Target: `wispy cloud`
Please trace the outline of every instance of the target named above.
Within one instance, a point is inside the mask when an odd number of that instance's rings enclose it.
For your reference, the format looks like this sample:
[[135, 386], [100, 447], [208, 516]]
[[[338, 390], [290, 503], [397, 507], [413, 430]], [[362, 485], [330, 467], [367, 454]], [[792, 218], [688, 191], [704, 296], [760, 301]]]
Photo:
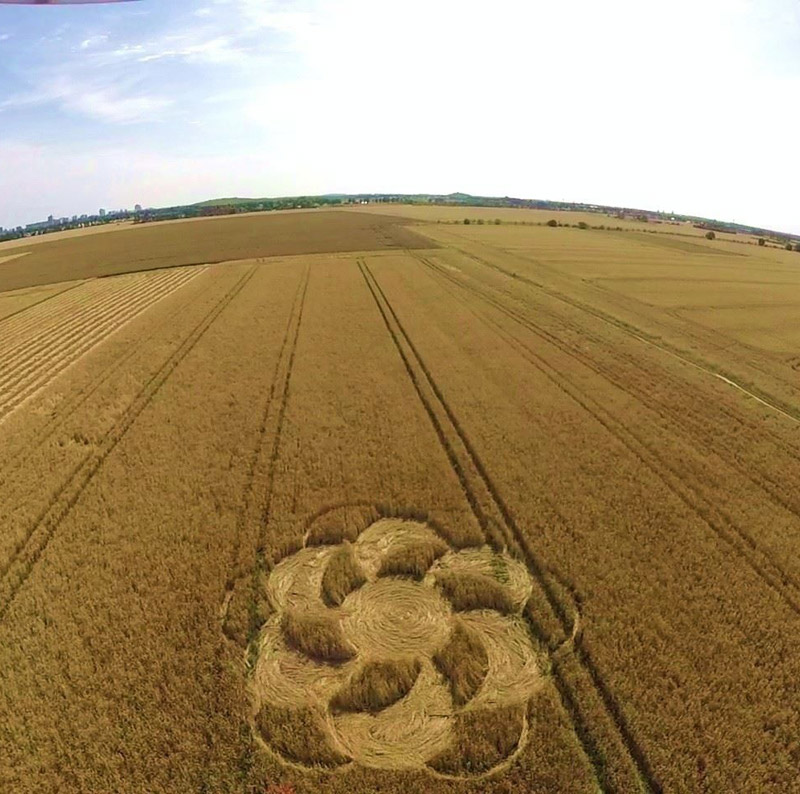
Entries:
[[137, 40], [129, 40], [96, 52], [97, 57], [123, 60], [128, 59], [143, 63], [165, 60], [177, 60], [192, 64], [247, 67], [262, 65], [275, 55], [300, 50], [297, 44], [313, 27], [313, 15], [310, 10], [298, 8], [302, 4], [259, 0], [217, 0], [211, 5], [197, 9], [182, 26]]
[[162, 111], [172, 105], [172, 100], [161, 96], [136, 93], [126, 93], [125, 86], [120, 84], [102, 85], [77, 84], [63, 77], [45, 80], [30, 91], [12, 96], [0, 102], [0, 112], [55, 103], [65, 110], [82, 114], [96, 120], [117, 124], [127, 124], [152, 120]]
[[81, 41], [79, 48], [82, 50], [86, 50], [104, 43], [108, 41], [109, 37], [107, 34], [98, 35], [92, 36]]
[[[311, 192], [315, 190], [451, 190], [459, 186], [481, 193], [510, 193], [671, 207], [724, 217], [735, 204], [740, 219], [749, 214], [768, 225], [797, 224], [790, 171], [800, 117], [792, 99], [800, 93], [800, 11], [795, 0], [673, 0], [669, 10], [637, 0], [569, 0], [564, 3], [498, 0], [490, 4], [460, 0], [406, 0], [400, 5], [358, 0], [175, 0], [95, 8], [96, 14], [31, 14], [22, 27], [5, 24], [0, 59], [0, 138], [49, 142], [57, 128], [60, 142], [73, 152], [73, 171], [42, 167], [32, 201], [42, 201], [42, 184], [72, 200], [76, 182], [92, 181], [99, 205], [123, 204], [132, 189], [140, 202], [179, 201], [193, 184], [199, 194]], [[0, 202], [17, 199], [12, 184], [27, 185], [35, 153], [26, 160], [0, 156]], [[780, 124], [763, 124], [763, 113], [739, 113], [731, 125], [730, 108], [757, 107], [780, 108]], [[757, 157], [759, 168], [730, 170], [730, 163]], [[62, 152], [50, 152], [48, 166], [63, 161]], [[85, 159], [95, 171], [87, 178], [80, 169]], [[112, 195], [107, 182], [121, 176]]]
[[246, 61], [248, 57], [247, 53], [237, 46], [235, 40], [227, 36], [219, 36], [207, 39], [202, 37], [194, 41], [191, 36], [186, 36], [179, 39], [168, 37], [163, 40], [148, 47], [141, 45], [134, 49], [128, 50], [125, 54], [135, 55], [137, 62], [144, 63], [168, 59], [176, 59], [191, 63], [218, 64], [240, 64]]

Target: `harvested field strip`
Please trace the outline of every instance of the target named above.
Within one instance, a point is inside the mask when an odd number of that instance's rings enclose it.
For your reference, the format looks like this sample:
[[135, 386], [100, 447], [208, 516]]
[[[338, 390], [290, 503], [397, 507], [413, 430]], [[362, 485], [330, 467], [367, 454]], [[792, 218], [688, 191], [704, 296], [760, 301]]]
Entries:
[[[571, 633], [565, 605], [559, 601], [529, 540], [516, 523], [428, 370], [365, 262], [361, 261], [360, 266], [364, 277], [413, 383], [464, 490], [465, 494], [487, 538], [496, 543], [506, 542], [511, 549], [516, 549], [524, 554], [532, 573], [552, 611], [561, 639], [566, 639]], [[568, 682], [559, 679], [556, 667], [557, 683], [584, 750], [594, 765], [599, 783], [608, 791], [623, 790], [635, 781], [642, 781], [648, 790], [658, 792], [661, 788], [643, 751], [636, 741], [609, 689], [589, 656], [585, 654], [580, 656], [581, 668], [589, 675], [592, 685], [617, 733], [616, 740], [624, 745], [627, 759], [609, 759], [610, 748], [600, 747], [589, 726], [591, 722], [581, 711], [577, 699], [568, 695]], [[503, 538], [493, 537], [492, 527], [503, 528]], [[541, 639], [547, 640], [548, 634], [534, 625]], [[486, 509], [491, 510], [491, 526], [487, 518]]]
[[0, 381], [0, 394], [19, 393], [22, 389], [20, 385], [40, 374], [42, 365], [46, 364], [48, 370], [55, 373], [59, 371], [59, 355], [70, 358], [77, 357], [152, 303], [155, 295], [156, 300], [161, 296], [152, 288], [129, 303], [126, 298], [118, 298], [116, 302], [108, 306], [103, 307], [103, 311], [94, 312], [79, 325], [66, 329], [55, 329], [46, 337], [42, 338], [37, 346], [24, 347], [17, 360], [9, 363], [9, 375]]
[[130, 320], [196, 276], [201, 271], [191, 271], [152, 281], [146, 280], [134, 291], [114, 296], [113, 300], [98, 307], [92, 306], [81, 321], [53, 329], [18, 355], [16, 359], [3, 363], [10, 373], [4, 378], [0, 378], [0, 419], [7, 414], [43, 385], [51, 380], [74, 361]]
[[174, 273], [166, 272], [148, 276], [130, 277], [92, 285], [92, 290], [73, 294], [69, 305], [54, 307], [56, 311], [32, 321], [28, 327], [7, 329], [6, 338], [8, 347], [0, 356], [0, 366], [7, 371], [16, 366], [19, 360], [38, 348], [41, 344], [55, 333], [64, 335], [83, 328], [94, 320], [123, 303], [145, 297], [151, 292], [161, 290], [172, 284], [179, 284], [188, 280], [197, 271], [185, 270]]
[[[3, 330], [3, 323], [26, 312], [32, 311], [36, 307], [40, 306], [48, 301], [58, 297], [78, 287], [82, 286], [84, 282], [72, 283], [67, 286], [59, 290], [51, 291], [45, 288], [46, 294], [42, 297], [34, 302], [20, 308], [11, 311], [0, 318], [0, 330]], [[0, 293], [0, 298], [8, 298], [9, 293]], [[42, 290], [35, 290], [38, 292]]]
[[[89, 303], [80, 306], [63, 321], [37, 324], [35, 337], [25, 331], [8, 335], [8, 348], [0, 362], [6, 373], [14, 373], [55, 335], [68, 338], [70, 334], [76, 334], [91, 326], [93, 320], [100, 318], [128, 300], [131, 295], [137, 297], [134, 284], [120, 285], [122, 289], [100, 294], [98, 298]], [[150, 284], [147, 290], [152, 290], [156, 285]], [[143, 291], [142, 298], [148, 293]]]
[[[118, 284], [108, 283], [102, 280], [93, 280], [81, 282], [53, 296], [48, 300], [35, 305], [14, 316], [6, 318], [0, 323], [0, 328], [8, 340], [17, 337], [30, 341], [34, 339], [36, 334], [55, 327], [66, 318], [72, 318], [77, 310], [94, 301], [130, 285], [130, 277], [119, 278]], [[9, 345], [8, 350], [13, 350], [15, 345]]]
[[[616, 420], [592, 397], [581, 392], [545, 361], [537, 351], [485, 315], [476, 315], [519, 351], [525, 358], [593, 416], [629, 449], [646, 466], [662, 479], [675, 495], [740, 556], [744, 559], [757, 575], [787, 603], [800, 616], [800, 585], [782, 567], [779, 563], [758, 547], [755, 540], [732, 520], [723, 508], [708, 502], [675, 468], [664, 461], [663, 457], [632, 430]], [[562, 342], [533, 324], [523, 316], [482, 292], [455, 281], [460, 286], [471, 291], [480, 298], [525, 328], [569, 355], [579, 356], [578, 352], [567, 349]], [[449, 274], [435, 268], [439, 276], [453, 280]], [[584, 363], [591, 368], [593, 364], [581, 357]], [[604, 373], [594, 369], [600, 376]]]
[[180, 274], [158, 274], [158, 277], [120, 280], [119, 284], [110, 284], [100, 291], [94, 284], [91, 291], [82, 292], [72, 296], [80, 298], [79, 303], [62, 307], [45, 317], [38, 318], [25, 328], [8, 329], [6, 336], [8, 347], [3, 353], [1, 362], [4, 370], [8, 371], [55, 333], [67, 334], [84, 327], [94, 319], [100, 316], [121, 302], [146, 296], [150, 291], [163, 289], [168, 285], [189, 280], [185, 277], [192, 271], [184, 271], [182, 279]]
[[54, 496], [49, 505], [31, 526], [24, 540], [0, 570], [0, 620], [3, 620], [16, 595], [30, 574], [54, 533], [75, 505], [83, 492], [111, 453], [173, 372], [203, 336], [217, 318], [253, 276], [256, 268], [252, 268], [240, 277], [236, 283], [204, 317], [178, 349], [168, 358], [157, 372], [144, 386], [130, 407], [120, 419], [91, 457], [81, 463]]
[[38, 307], [36, 311], [17, 318], [19, 322], [4, 330], [9, 347], [3, 353], [3, 365], [5, 369], [17, 357], [36, 347], [41, 341], [56, 332], [73, 330], [118, 302], [127, 298], [144, 297], [149, 289], [165, 289], [166, 285], [184, 283], [203, 270], [182, 269], [173, 271], [161, 271], [157, 273], [136, 275], [106, 280], [98, 280], [78, 285], [79, 289], [67, 290], [68, 294], [60, 293], [63, 297]]
[[[70, 393], [59, 407], [57, 413], [49, 419], [45, 423], [32, 438], [26, 439], [26, 444], [12, 453], [9, 449], [9, 454], [0, 470], [0, 487], [5, 484], [10, 473], [19, 466], [25, 464], [41, 445], [53, 437], [70, 417], [82, 406], [110, 379], [124, 368], [150, 342], [157, 337], [165, 326], [171, 324], [173, 320], [172, 315], [166, 315], [148, 334], [139, 336], [135, 345], [131, 346], [124, 354], [118, 357], [96, 378], [77, 391]], [[204, 296], [214, 287], [207, 283], [199, 295]]]

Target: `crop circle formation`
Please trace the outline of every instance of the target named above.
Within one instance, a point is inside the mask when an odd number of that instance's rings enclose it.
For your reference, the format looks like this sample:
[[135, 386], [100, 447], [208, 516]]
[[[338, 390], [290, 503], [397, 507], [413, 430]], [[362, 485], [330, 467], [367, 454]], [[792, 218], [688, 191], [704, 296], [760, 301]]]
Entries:
[[458, 778], [487, 774], [501, 767], [521, 749], [527, 738], [527, 703], [542, 683], [541, 665], [522, 613], [533, 588], [525, 565], [488, 547], [454, 550], [425, 522], [383, 517], [373, 522], [352, 542], [304, 547], [275, 566], [267, 580], [267, 595], [273, 611], [258, 637], [250, 684], [253, 704], [253, 724], [257, 739], [290, 764], [333, 769], [353, 762], [369, 767], [397, 770], [426, 768]]

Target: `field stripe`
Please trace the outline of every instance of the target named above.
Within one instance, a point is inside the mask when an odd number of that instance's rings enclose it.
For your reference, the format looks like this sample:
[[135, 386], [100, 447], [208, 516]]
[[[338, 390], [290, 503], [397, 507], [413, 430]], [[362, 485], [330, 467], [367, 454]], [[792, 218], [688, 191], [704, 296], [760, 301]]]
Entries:
[[[709, 502], [655, 451], [631, 430], [615, 419], [598, 401], [583, 393], [543, 359], [538, 352], [491, 320], [479, 317], [486, 322], [527, 360], [599, 422], [648, 468], [705, 524], [741, 558], [767, 586], [794, 612], [800, 616], [800, 584], [774, 559], [720, 507]], [[603, 374], [576, 352], [569, 350], [561, 341], [539, 328], [524, 316], [478, 289], [465, 284], [425, 260], [420, 260], [444, 277], [464, 289], [472, 292], [482, 300], [540, 338], [582, 362], [604, 378]]]
[[[145, 335], [137, 335], [134, 344], [129, 347], [95, 378], [78, 390], [70, 393], [58, 406], [57, 413], [46, 421], [33, 437], [25, 440], [25, 445], [7, 457], [0, 469], [0, 488], [7, 482], [9, 474], [21, 465], [25, 465], [38, 449], [57, 432], [70, 417], [96, 393], [99, 388], [118, 372], [148, 344], [159, 335], [165, 326], [172, 323], [173, 319], [172, 315], [167, 315]], [[207, 283], [200, 294], [204, 296], [215, 286]]]
[[[641, 364], [617, 345], [613, 345], [584, 326], [580, 326], [542, 304], [537, 306], [536, 315], [546, 315], [566, 331], [591, 341], [603, 349], [605, 355], [616, 363], [617, 368], [602, 365], [586, 355], [585, 350], [547, 331], [521, 311], [516, 311], [530, 329], [663, 418], [672, 417], [670, 431], [694, 445], [698, 443], [698, 433], [703, 435], [702, 442], [705, 447], [712, 450], [722, 465], [737, 471], [740, 475], [771, 496], [782, 507], [800, 519], [800, 499], [797, 495], [797, 490], [783, 474], [777, 478], [753, 466], [741, 463], [736, 450], [728, 449], [726, 436], [721, 433], [708, 434], [709, 423], [718, 424], [719, 414], [727, 418], [736, 426], [743, 426], [755, 436], [754, 441], [760, 441], [765, 435], [789, 457], [783, 464], [793, 466], [799, 451], [774, 432], [744, 415], [728, 408], [720, 401], [696, 401], [690, 406], [682, 404], [679, 411], [669, 399], [653, 400], [649, 384], [653, 372], [648, 370], [648, 384], [640, 387], [632, 373], [642, 373]], [[675, 377], [668, 368], [653, 363], [659, 370], [659, 380], [674, 390], [677, 396], [684, 397], [687, 385]], [[412, 255], [454, 283], [483, 295], [486, 291], [454, 279], [453, 275], [423, 256]], [[493, 290], [497, 298], [503, 299], [508, 309], [508, 297], [499, 290]], [[750, 540], [754, 542], [747, 531], [741, 530]], [[651, 448], [652, 453], [660, 458], [658, 451]], [[774, 563], [780, 567], [780, 563], [772, 557]], [[681, 471], [674, 471], [682, 479]], [[714, 412], [713, 416], [707, 415], [710, 410]], [[695, 435], [689, 431], [694, 427]]]
[[[271, 379], [271, 385], [262, 409], [257, 437], [249, 458], [243, 500], [237, 516], [237, 527], [230, 568], [231, 572], [226, 587], [225, 603], [229, 598], [235, 582], [251, 572], [237, 570], [242, 542], [248, 527], [256, 527], [256, 552], [263, 552], [264, 542], [264, 523], [268, 522], [277, 457], [277, 451], [282, 433], [283, 421], [296, 348], [304, 309], [311, 268], [307, 268], [305, 274], [300, 278], [287, 321], [286, 327]], [[272, 442], [266, 455], [268, 438]]]
[[[51, 329], [59, 323], [62, 318], [74, 316], [76, 308], [80, 307], [105, 295], [112, 294], [117, 289], [128, 287], [131, 283], [129, 279], [120, 279], [119, 283], [111, 285], [99, 280], [84, 281], [68, 289], [33, 307], [29, 307], [25, 314], [15, 318], [6, 324], [7, 319], [0, 322], [0, 329], [9, 345], [9, 350], [13, 350], [14, 344], [9, 344], [18, 338], [32, 340], [41, 332]], [[29, 332], [33, 329], [33, 335]]]
[[[33, 342], [22, 341], [11, 360], [0, 363], [6, 370], [5, 376], [0, 378], [0, 397], [24, 390], [17, 385], [35, 379], [43, 370], [56, 371], [60, 355], [77, 353], [99, 334], [110, 333], [163, 294], [168, 294], [160, 284], [150, 284], [142, 292], [129, 295], [115, 295], [101, 305], [93, 306], [76, 321], [52, 329]], [[4, 405], [0, 401], [0, 411]]]
[[90, 307], [80, 320], [58, 327], [38, 336], [38, 342], [27, 345], [15, 357], [6, 362], [7, 374], [0, 378], [0, 421], [69, 366], [124, 325], [165, 297], [186, 284], [203, 271], [193, 270], [179, 275], [156, 279], [148, 279], [108, 298], [99, 305]]
[[20, 589], [29, 576], [53, 536], [63, 521], [70, 513], [107, 458], [125, 436], [140, 415], [163, 386], [174, 371], [200, 340], [223, 311], [251, 279], [257, 268], [253, 267], [242, 275], [194, 328], [178, 349], [171, 354], [140, 391], [126, 412], [115, 424], [95, 453], [76, 467], [66, 481], [32, 525], [15, 553], [0, 571], [0, 620], [3, 620]]
[[[685, 352], [664, 343], [660, 344], [636, 331], [623, 322], [604, 312], [518, 273], [513, 273], [472, 253], [461, 247], [454, 246], [455, 250], [482, 265], [534, 287], [551, 297], [589, 314], [635, 339], [693, 367], [702, 372], [722, 381], [780, 415], [789, 419], [794, 423], [800, 423], [800, 413], [797, 409], [758, 389], [749, 389], [730, 375], [720, 373], [691, 359]], [[553, 269], [532, 259], [522, 260]], [[781, 380], [788, 387], [794, 389], [794, 385]], [[500, 249], [507, 257], [509, 253]]]
[[61, 338], [87, 327], [96, 319], [102, 317], [116, 306], [126, 304], [130, 298], [135, 300], [176, 280], [174, 276], [161, 274], [154, 278], [115, 284], [95, 294], [77, 296], [81, 300], [59, 307], [59, 311], [44, 319], [40, 318], [31, 324], [35, 331], [32, 336], [26, 328], [6, 335], [7, 348], [0, 356], [0, 366], [7, 372], [11, 372], [23, 361], [30, 358], [32, 352], [40, 349], [55, 335]]
[[[237, 511], [235, 534], [228, 566], [228, 574], [220, 607], [221, 634], [214, 653], [214, 667], [216, 682], [210, 697], [212, 713], [219, 713], [223, 707], [222, 694], [224, 690], [221, 680], [225, 670], [226, 642], [237, 643], [228, 629], [227, 619], [233, 598], [239, 596], [249, 598], [251, 608], [256, 603], [259, 571], [263, 556], [257, 550], [265, 542], [262, 521], [265, 500], [270, 501], [282, 428], [289, 381], [307, 293], [310, 271], [309, 267], [300, 278], [289, 312], [285, 330], [271, 379], [270, 387], [261, 412], [257, 436], [249, 457], [242, 501]], [[246, 535], [250, 540], [249, 530], [256, 540], [255, 565], [241, 559]], [[205, 749], [206, 767], [210, 765], [214, 747], [209, 733]], [[249, 576], [252, 584], [246, 593], [237, 592], [236, 586]], [[271, 454], [266, 455], [268, 438], [272, 440], [269, 450]]]
[[[484, 491], [489, 494], [487, 502], [493, 514], [491, 523], [501, 528], [511, 549], [521, 550], [533, 575], [562, 626], [565, 636], [571, 633], [565, 609], [545, 575], [545, 568], [526, 536], [520, 529], [437, 385], [431, 374], [368, 266], [362, 259], [359, 263], [362, 273], [421, 400], [450, 459], [456, 458], [455, 472], [464, 486], [463, 475], [471, 470], [478, 474], [469, 478], [465, 488], [471, 507], [478, 499], [476, 492]], [[644, 754], [632, 734], [616, 701], [587, 652], [579, 647], [577, 658], [590, 677], [591, 681], [628, 752], [637, 777], [650, 791], [659, 792], [661, 788]], [[605, 765], [604, 754], [600, 750], [587, 721], [580, 711], [578, 698], [572, 695], [569, 683], [559, 675], [559, 664], [554, 669], [559, 689], [578, 736], [595, 768], [599, 783], [608, 791], [617, 790]], [[437, 418], [437, 410], [421, 384], [426, 382], [446, 419], [447, 425]], [[486, 525], [485, 507], [475, 515], [482, 526]]]
[[[59, 291], [48, 295], [33, 303], [19, 309], [3, 317], [0, 321], [0, 331], [3, 331], [3, 324], [15, 317], [32, 310], [51, 300], [59, 297], [79, 287], [83, 286], [84, 282], [79, 282]], [[6, 297], [7, 293], [1, 293], [0, 298]]]

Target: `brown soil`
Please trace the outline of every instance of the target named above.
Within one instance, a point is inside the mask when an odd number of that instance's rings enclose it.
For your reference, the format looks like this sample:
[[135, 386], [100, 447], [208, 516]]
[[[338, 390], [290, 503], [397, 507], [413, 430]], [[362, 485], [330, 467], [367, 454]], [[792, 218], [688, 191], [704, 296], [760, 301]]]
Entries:
[[429, 248], [435, 245], [407, 229], [408, 220], [362, 213], [321, 211], [304, 213], [272, 213], [214, 218], [192, 223], [145, 226], [39, 243], [28, 251], [12, 254], [19, 259], [4, 263], [0, 272], [0, 291], [13, 290], [28, 286], [177, 266], [303, 254], [412, 248]]

